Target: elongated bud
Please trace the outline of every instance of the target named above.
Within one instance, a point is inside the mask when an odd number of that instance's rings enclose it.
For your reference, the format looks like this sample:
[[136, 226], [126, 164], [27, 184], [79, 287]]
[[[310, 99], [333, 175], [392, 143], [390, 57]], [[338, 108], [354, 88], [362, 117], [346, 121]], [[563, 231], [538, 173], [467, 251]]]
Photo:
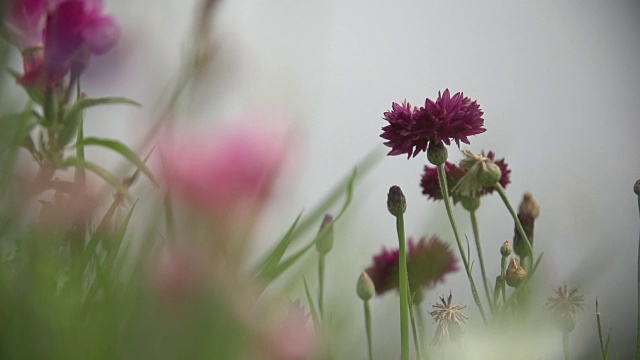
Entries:
[[507, 241], [504, 242], [500, 249], [500, 254], [501, 252], [502, 257], [507, 257], [511, 255], [512, 251], [512, 247], [511, 242], [507, 240]]
[[531, 215], [534, 219], [538, 217], [540, 213], [540, 207], [533, 197], [531, 192], [525, 192], [523, 196], [522, 202], [520, 204], [518, 214], [526, 214]]
[[527, 273], [525, 269], [520, 266], [520, 262], [518, 258], [512, 258], [507, 268], [506, 273], [506, 282], [509, 286], [513, 287], [517, 287], [526, 279]]
[[389, 190], [387, 204], [388, 209], [391, 214], [397, 217], [402, 215], [406, 210], [407, 206], [406, 199], [402, 191], [399, 186], [393, 185]]
[[319, 233], [317, 234], [321, 235], [326, 226], [330, 227], [325, 231], [324, 235], [320, 236], [316, 242], [316, 248], [319, 253], [324, 255], [328, 254], [331, 250], [333, 246], [334, 240], [334, 231], [332, 222], [334, 217], [330, 214], [326, 214], [320, 227]]
[[362, 272], [362, 273], [358, 279], [356, 289], [357, 294], [360, 299], [364, 301], [367, 301], [373, 297], [375, 293], [375, 286], [372, 280], [366, 272]]
[[[534, 242], [534, 237], [535, 219], [532, 215], [525, 213], [519, 213], [518, 218], [529, 241], [532, 246]], [[529, 250], [524, 239], [521, 237], [520, 233], [514, 224], [514, 232], [513, 245], [515, 253], [521, 257], [529, 256]]]
[[441, 142], [436, 143], [430, 140], [427, 152], [427, 158], [430, 163], [436, 166], [441, 165], [445, 163], [448, 157], [448, 153], [447, 149], [443, 143]]

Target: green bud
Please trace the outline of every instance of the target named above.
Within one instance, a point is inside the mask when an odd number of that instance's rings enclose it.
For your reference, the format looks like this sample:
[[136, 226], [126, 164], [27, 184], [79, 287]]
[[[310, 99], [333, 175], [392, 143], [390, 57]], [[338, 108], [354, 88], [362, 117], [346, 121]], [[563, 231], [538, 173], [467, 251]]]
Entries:
[[329, 228], [325, 231], [323, 236], [319, 237], [316, 243], [316, 248], [319, 253], [324, 255], [328, 254], [331, 250], [333, 246], [334, 240], [334, 234], [332, 220], [333, 222], [333, 216], [330, 214], [326, 214], [320, 227], [318, 235], [322, 234], [325, 227], [329, 226]]
[[356, 289], [357, 294], [360, 299], [364, 301], [367, 301], [372, 298], [375, 294], [375, 286], [372, 280], [366, 272], [362, 272], [362, 273], [358, 279]]
[[488, 187], [492, 187], [499, 182], [502, 176], [502, 172], [499, 166], [492, 162], [487, 162], [489, 163], [484, 163], [482, 169], [479, 173], [479, 180], [482, 185]]
[[500, 252], [502, 256], [503, 257], [507, 257], [511, 255], [512, 251], [512, 247], [511, 242], [507, 240], [503, 244], [500, 248]]
[[634, 186], [634, 191], [636, 195], [640, 196], [640, 180], [637, 180]]
[[480, 198], [478, 197], [467, 197], [463, 196], [460, 201], [464, 209], [470, 212], [475, 211], [480, 207]]
[[441, 142], [435, 143], [434, 141], [430, 141], [427, 151], [427, 158], [430, 163], [436, 166], [441, 165], [445, 163], [448, 157], [448, 152], [446, 146]]
[[400, 187], [395, 185], [389, 189], [387, 204], [388, 209], [391, 214], [397, 217], [402, 215], [406, 210], [407, 206], [406, 199]]

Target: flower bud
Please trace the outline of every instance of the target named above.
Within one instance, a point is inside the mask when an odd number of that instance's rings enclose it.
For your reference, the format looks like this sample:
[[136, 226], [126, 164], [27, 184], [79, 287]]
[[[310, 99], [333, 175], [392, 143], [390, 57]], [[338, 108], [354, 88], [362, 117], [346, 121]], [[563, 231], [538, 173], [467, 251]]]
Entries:
[[[320, 227], [319, 234], [318, 232], [319, 237], [316, 242], [316, 248], [319, 253], [324, 255], [328, 254], [331, 250], [333, 246], [334, 240], [334, 234], [332, 220], [333, 222], [333, 216], [330, 214], [326, 214]], [[330, 227], [321, 236], [319, 235], [323, 233], [323, 229], [328, 226]]]
[[502, 257], [507, 257], [511, 255], [512, 251], [512, 247], [511, 242], [507, 240], [507, 241], [504, 242], [500, 249], [500, 254], [501, 252]]
[[436, 166], [441, 165], [445, 163], [448, 157], [448, 153], [447, 149], [442, 142], [436, 143], [430, 140], [427, 152], [427, 158], [430, 163]]
[[634, 191], [636, 195], [640, 196], [640, 180], [637, 180], [634, 186]]
[[517, 287], [526, 279], [527, 273], [525, 269], [521, 267], [519, 259], [514, 257], [511, 260], [507, 268], [506, 273], [506, 282], [509, 286], [513, 287]]
[[479, 180], [482, 185], [486, 187], [491, 187], [498, 183], [502, 177], [502, 172], [499, 166], [492, 162], [487, 163], [483, 163], [482, 169], [479, 173]]
[[533, 197], [531, 192], [525, 192], [523, 196], [522, 202], [520, 204], [518, 214], [527, 214], [531, 215], [534, 219], [538, 217], [540, 213], [540, 207]]
[[[529, 241], [533, 247], [534, 238], [535, 218], [531, 214], [525, 213], [519, 213], [518, 218]], [[514, 232], [513, 245], [515, 253], [521, 257], [529, 256], [529, 250], [524, 239], [521, 236], [516, 226], [514, 226]]]
[[366, 272], [362, 272], [362, 273], [358, 279], [356, 289], [357, 294], [360, 299], [364, 301], [367, 301], [373, 297], [375, 293], [375, 286], [372, 280]]
[[402, 191], [399, 186], [393, 185], [389, 190], [387, 204], [388, 209], [391, 214], [397, 217], [402, 215], [406, 210], [407, 206], [406, 199]]
[[475, 211], [480, 207], [480, 198], [478, 197], [461, 197], [460, 201], [464, 209], [470, 212]]

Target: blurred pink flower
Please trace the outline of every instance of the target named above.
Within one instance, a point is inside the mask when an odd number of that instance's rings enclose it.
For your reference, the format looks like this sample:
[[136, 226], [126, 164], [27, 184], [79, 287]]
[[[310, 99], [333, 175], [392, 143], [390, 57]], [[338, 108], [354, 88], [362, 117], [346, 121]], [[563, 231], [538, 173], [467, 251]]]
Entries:
[[168, 300], [171, 304], [192, 298], [206, 289], [208, 282], [209, 269], [208, 262], [204, 255], [192, 248], [185, 246], [177, 246], [173, 245], [164, 249], [154, 262], [151, 272], [151, 278], [154, 289], [161, 294], [163, 299]]
[[310, 359], [315, 352], [318, 344], [314, 330], [308, 323], [309, 315], [301, 305], [299, 300], [289, 304], [285, 316], [271, 328], [267, 335], [266, 352], [269, 360], [295, 360]]
[[248, 125], [219, 133], [190, 135], [180, 141], [169, 139], [162, 140], [160, 150], [164, 179], [169, 191], [188, 205], [213, 216], [228, 216], [247, 215], [258, 209], [269, 194], [284, 158], [286, 143], [284, 128], [271, 128], [264, 130]]
[[24, 55], [24, 76], [18, 80], [22, 85], [33, 86], [57, 85], [72, 68], [78, 73], [84, 70], [91, 56], [105, 53], [115, 46], [120, 36], [120, 27], [113, 17], [103, 15], [103, 1], [99, 0], [15, 0], [10, 7], [7, 23]]

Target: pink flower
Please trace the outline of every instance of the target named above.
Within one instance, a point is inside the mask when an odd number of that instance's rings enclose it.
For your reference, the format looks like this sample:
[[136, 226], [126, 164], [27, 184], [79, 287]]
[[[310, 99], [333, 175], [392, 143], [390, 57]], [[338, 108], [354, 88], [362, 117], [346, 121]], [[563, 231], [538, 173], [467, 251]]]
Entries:
[[[59, 83], [73, 66], [77, 73], [81, 72], [87, 64], [91, 55], [99, 55], [105, 53], [115, 46], [120, 36], [120, 28], [114, 18], [102, 14], [103, 10], [102, 0], [16, 0], [10, 9], [8, 22], [18, 39], [22, 50], [30, 50], [31, 54], [25, 54], [25, 75], [18, 81], [25, 86], [51, 86]], [[34, 56], [32, 47], [40, 48], [44, 47], [44, 56], [38, 51], [38, 56]]]
[[271, 360], [301, 360], [311, 358], [318, 346], [318, 340], [315, 333], [309, 323], [309, 315], [301, 305], [299, 299], [294, 302], [290, 303], [284, 317], [280, 319], [269, 329], [266, 338], [266, 349], [267, 358]]
[[169, 191], [188, 205], [216, 217], [230, 215], [245, 215], [258, 209], [268, 196], [284, 157], [285, 144], [284, 133], [281, 129], [271, 129], [262, 131], [254, 126], [246, 126], [229, 130], [221, 133], [190, 135], [180, 141], [167, 139], [160, 146], [160, 150], [164, 179]]
[[162, 295], [162, 299], [174, 304], [181, 303], [197, 296], [205, 291], [209, 281], [208, 277], [210, 273], [209, 263], [208, 259], [195, 249], [185, 246], [170, 246], [165, 248], [156, 260], [152, 268], [151, 277], [152, 284], [156, 291]]

